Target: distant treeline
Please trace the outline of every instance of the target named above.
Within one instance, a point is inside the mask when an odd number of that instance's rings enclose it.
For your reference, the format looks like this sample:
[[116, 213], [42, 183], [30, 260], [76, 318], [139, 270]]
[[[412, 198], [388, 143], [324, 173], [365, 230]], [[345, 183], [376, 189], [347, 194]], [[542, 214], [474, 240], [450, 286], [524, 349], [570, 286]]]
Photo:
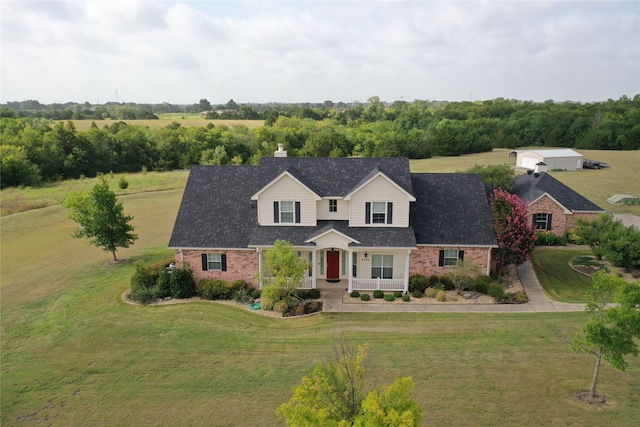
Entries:
[[[333, 103], [294, 105], [277, 104], [240, 106], [231, 100], [225, 105], [212, 107], [205, 98], [200, 103], [181, 107], [185, 113], [197, 109], [208, 118], [247, 119], [263, 119], [266, 125], [250, 130], [245, 126], [183, 127], [176, 121], [159, 130], [137, 125], [130, 121], [163, 112], [158, 105], [128, 104], [109, 104], [98, 106], [83, 104], [44, 106], [36, 101], [4, 104], [0, 109], [1, 165], [1, 187], [36, 185], [43, 181], [94, 176], [99, 173], [183, 169], [195, 164], [256, 164], [262, 156], [272, 156], [279, 143], [283, 143], [290, 156], [344, 156], [428, 158], [434, 155], [451, 156], [488, 151], [495, 147], [515, 148], [523, 146], [568, 147], [587, 149], [640, 150], [640, 94], [632, 99], [624, 96], [618, 100], [585, 104], [569, 102], [557, 103], [550, 101], [539, 103], [500, 99], [474, 102], [397, 101], [387, 105], [374, 96], [364, 105]], [[77, 131], [71, 121], [53, 123], [44, 112], [70, 111], [74, 114], [96, 113], [101, 108], [114, 110], [108, 117], [122, 120], [99, 129], [94, 123], [87, 132]]]

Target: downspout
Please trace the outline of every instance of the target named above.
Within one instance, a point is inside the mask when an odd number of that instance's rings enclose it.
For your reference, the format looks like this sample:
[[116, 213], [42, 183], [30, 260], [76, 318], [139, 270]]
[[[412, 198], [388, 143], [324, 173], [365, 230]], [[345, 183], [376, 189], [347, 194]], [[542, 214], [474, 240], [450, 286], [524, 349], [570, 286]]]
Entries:
[[490, 246], [488, 249], [488, 254], [487, 259], [488, 261], [486, 269], [486, 275], [489, 276], [490, 276], [491, 260], [491, 252], [492, 248]]
[[258, 253], [259, 271], [258, 270], [259, 278], [259, 289], [263, 288], [263, 262], [262, 251], [258, 248], [256, 248], [256, 249]]

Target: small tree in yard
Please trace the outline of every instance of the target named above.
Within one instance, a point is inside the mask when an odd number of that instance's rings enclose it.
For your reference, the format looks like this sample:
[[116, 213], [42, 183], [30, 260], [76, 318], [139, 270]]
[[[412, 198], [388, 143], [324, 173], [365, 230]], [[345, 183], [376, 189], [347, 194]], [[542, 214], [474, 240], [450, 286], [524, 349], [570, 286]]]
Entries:
[[618, 220], [615, 220], [611, 214], [601, 214], [598, 218], [589, 221], [582, 218], [578, 218], [576, 232], [582, 241], [590, 246], [593, 253], [600, 259], [604, 257], [615, 265], [623, 268], [627, 270], [640, 267], [640, 230], [632, 226], [626, 227]]
[[512, 194], [500, 189], [496, 189], [491, 200], [492, 221], [498, 242], [498, 248], [496, 252], [496, 273], [501, 274], [504, 268], [512, 264], [518, 266], [530, 259], [535, 246], [536, 236], [535, 229], [528, 216], [526, 206], [517, 195]]
[[362, 345], [355, 349], [343, 339], [334, 345], [333, 360], [317, 364], [310, 377], [302, 377], [302, 384], [296, 386], [290, 400], [280, 406], [276, 412], [279, 417], [285, 420], [288, 426], [399, 426], [411, 427], [420, 425], [421, 409], [408, 395], [415, 385], [410, 377], [400, 378], [392, 386], [385, 386], [367, 393], [367, 371], [365, 367], [368, 345]]
[[469, 260], [465, 260], [463, 261], [458, 261], [453, 269], [447, 275], [451, 280], [455, 289], [459, 295], [463, 290], [472, 286], [477, 276], [480, 275], [480, 268]]
[[[625, 370], [628, 364], [623, 357], [628, 354], [638, 355], [638, 347], [634, 339], [640, 338], [640, 284], [627, 282], [618, 276], [615, 271], [608, 273], [603, 269], [593, 276], [593, 286], [591, 290], [591, 299], [587, 304], [586, 308], [591, 316], [582, 331], [574, 336], [572, 342], [574, 351], [580, 351], [595, 354], [596, 360], [593, 377], [588, 397], [595, 398], [601, 359], [608, 361], [614, 369]], [[614, 301], [616, 305], [608, 305]]]
[[112, 253], [114, 261], [117, 261], [116, 252], [117, 248], [127, 248], [139, 238], [133, 233], [134, 229], [130, 224], [133, 217], [124, 215], [122, 203], [117, 202], [116, 196], [103, 177], [88, 193], [73, 192], [65, 199], [63, 206], [69, 210], [69, 217], [81, 226], [71, 235], [75, 238], [89, 238], [91, 244], [101, 248], [106, 251]]
[[[274, 247], [264, 252], [263, 260], [263, 272], [259, 280], [269, 284], [263, 288], [262, 296], [264, 309], [268, 309], [281, 299], [288, 300], [289, 298], [303, 282], [305, 270], [308, 266], [308, 263], [294, 252], [292, 245], [288, 242], [283, 240], [275, 240]], [[287, 302], [293, 304], [295, 301], [292, 300]]]

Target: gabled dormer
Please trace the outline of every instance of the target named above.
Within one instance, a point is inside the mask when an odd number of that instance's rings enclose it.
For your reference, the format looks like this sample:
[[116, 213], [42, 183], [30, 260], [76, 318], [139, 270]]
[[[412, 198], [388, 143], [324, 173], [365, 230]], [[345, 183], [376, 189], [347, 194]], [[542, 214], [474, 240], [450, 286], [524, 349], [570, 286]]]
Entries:
[[352, 227], [409, 227], [409, 219], [410, 203], [416, 201], [415, 197], [400, 186], [376, 167], [372, 170], [345, 195], [344, 200], [349, 203], [350, 212], [348, 224]]
[[275, 225], [298, 226], [315, 226], [317, 222], [316, 204], [323, 199], [307, 185], [295, 170], [289, 169], [283, 172], [252, 196], [252, 200], [258, 201], [258, 224], [264, 226]]

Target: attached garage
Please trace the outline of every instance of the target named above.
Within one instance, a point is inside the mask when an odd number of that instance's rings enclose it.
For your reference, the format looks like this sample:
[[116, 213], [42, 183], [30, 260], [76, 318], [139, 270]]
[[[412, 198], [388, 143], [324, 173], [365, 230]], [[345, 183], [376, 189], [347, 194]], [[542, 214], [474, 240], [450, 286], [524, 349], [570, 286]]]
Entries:
[[547, 165], [548, 170], [578, 170], [582, 169], [583, 157], [580, 153], [570, 149], [544, 149], [542, 150], [516, 150], [509, 153], [510, 158], [516, 156], [516, 167], [523, 169], [535, 169], [536, 164], [542, 162]]

